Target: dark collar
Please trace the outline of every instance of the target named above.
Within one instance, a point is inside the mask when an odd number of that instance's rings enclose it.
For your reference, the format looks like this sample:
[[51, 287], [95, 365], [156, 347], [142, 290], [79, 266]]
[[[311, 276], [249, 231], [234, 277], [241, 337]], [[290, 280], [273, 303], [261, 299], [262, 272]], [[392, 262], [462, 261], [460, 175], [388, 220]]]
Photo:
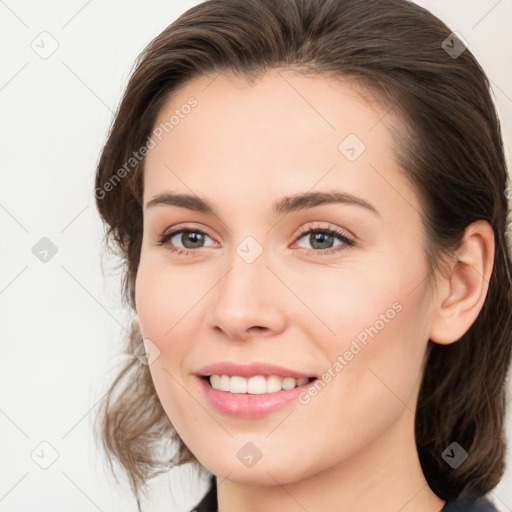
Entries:
[[206, 494], [200, 503], [193, 508], [191, 512], [218, 512], [217, 492], [216, 485], [216, 478], [214, 474], [210, 478], [210, 486]]
[[[478, 499], [460, 499], [447, 502], [441, 512], [498, 512], [494, 505], [486, 499], [486, 496]], [[210, 485], [206, 494], [198, 505], [190, 511], [192, 512], [218, 512], [218, 505], [216, 483], [216, 478], [214, 474], [210, 478]]]

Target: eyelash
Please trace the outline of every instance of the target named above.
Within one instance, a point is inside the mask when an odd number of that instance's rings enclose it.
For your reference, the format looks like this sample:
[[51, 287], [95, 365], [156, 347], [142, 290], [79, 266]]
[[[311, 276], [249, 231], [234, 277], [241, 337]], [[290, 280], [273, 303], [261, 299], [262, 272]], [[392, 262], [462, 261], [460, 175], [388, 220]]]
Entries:
[[[321, 250], [309, 249], [305, 249], [308, 254], [322, 255], [326, 255], [340, 252], [356, 245], [354, 240], [341, 230], [328, 226], [320, 226], [314, 227], [309, 226], [301, 228], [294, 242], [295, 243], [307, 234], [314, 233], [326, 233], [340, 239], [344, 245], [339, 245], [333, 248]], [[188, 249], [174, 248], [167, 242], [177, 234], [187, 232], [201, 233], [203, 235], [210, 237], [206, 232], [193, 226], [183, 226], [178, 229], [162, 234], [157, 237], [156, 245], [159, 246], [167, 245], [169, 250], [180, 255], [187, 255], [192, 252], [197, 252], [193, 249]]]

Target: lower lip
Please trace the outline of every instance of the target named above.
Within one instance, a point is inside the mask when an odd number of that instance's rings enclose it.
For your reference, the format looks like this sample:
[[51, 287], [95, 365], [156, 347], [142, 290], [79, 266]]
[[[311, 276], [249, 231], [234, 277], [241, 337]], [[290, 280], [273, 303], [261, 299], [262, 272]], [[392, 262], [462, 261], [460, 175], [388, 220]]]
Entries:
[[259, 418], [283, 408], [283, 407], [297, 399], [297, 397], [316, 381], [316, 379], [305, 384], [288, 390], [283, 390], [276, 392], [259, 394], [237, 393], [232, 393], [215, 389], [210, 385], [208, 380], [200, 377], [199, 378], [207, 399], [212, 406], [220, 412], [233, 416], [249, 419]]

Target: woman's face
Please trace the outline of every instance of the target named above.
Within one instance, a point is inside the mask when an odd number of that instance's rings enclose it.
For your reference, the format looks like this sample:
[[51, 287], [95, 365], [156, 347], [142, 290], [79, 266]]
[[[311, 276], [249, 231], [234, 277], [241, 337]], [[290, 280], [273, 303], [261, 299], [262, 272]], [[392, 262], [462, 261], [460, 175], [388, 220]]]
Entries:
[[[253, 84], [223, 75], [192, 80], [159, 113], [145, 165], [144, 186], [144, 233], [136, 286], [136, 305], [141, 329], [150, 357], [150, 371], [161, 403], [181, 439], [208, 470], [236, 482], [280, 484], [297, 481], [398, 441], [412, 450], [414, 412], [433, 313], [418, 200], [394, 159], [390, 131], [391, 113], [366, 101], [347, 83], [285, 71], [272, 71]], [[294, 390], [272, 391], [278, 379], [213, 378], [239, 392], [248, 381], [251, 394], [216, 390], [198, 373], [249, 376], [286, 374], [318, 378]], [[246, 365], [257, 363], [277, 365], [286, 369], [261, 368], [201, 370], [208, 365], [225, 362]], [[180, 206], [165, 194], [193, 196]], [[316, 194], [339, 194], [337, 202], [317, 200]], [[214, 212], [192, 207], [200, 197]], [[159, 236], [177, 231], [159, 246]], [[293, 199], [304, 194], [313, 194], [309, 201]], [[296, 383], [287, 378], [285, 388]]]

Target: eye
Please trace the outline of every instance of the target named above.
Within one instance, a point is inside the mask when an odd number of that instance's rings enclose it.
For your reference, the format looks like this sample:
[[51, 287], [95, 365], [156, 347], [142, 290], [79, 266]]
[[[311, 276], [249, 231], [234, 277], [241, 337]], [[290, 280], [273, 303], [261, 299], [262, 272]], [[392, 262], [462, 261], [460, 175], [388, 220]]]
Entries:
[[[304, 239], [312, 245], [313, 249], [304, 248], [310, 253], [320, 255], [325, 255], [339, 252], [355, 245], [355, 241], [346, 233], [336, 228], [328, 226], [320, 226], [314, 227], [308, 226], [300, 230], [294, 245]], [[204, 245], [206, 238], [212, 240], [207, 233], [193, 226], [184, 226], [164, 233], [159, 235], [155, 244], [159, 246], [165, 245], [171, 252], [175, 252], [179, 255], [190, 255], [196, 249], [209, 246]], [[333, 245], [337, 238], [341, 243]], [[181, 242], [182, 246], [177, 245]]]
[[[156, 243], [156, 245], [161, 246], [166, 245], [171, 252], [175, 252], [179, 255], [183, 254], [186, 255], [190, 253], [195, 249], [204, 247], [205, 237], [210, 238], [205, 232], [192, 226], [184, 226], [178, 229], [175, 229], [158, 236]], [[184, 247], [176, 246], [176, 243], [182, 243]], [[172, 240], [176, 238], [176, 242]]]
[[[348, 234], [336, 228], [328, 226], [320, 226], [314, 227], [308, 226], [300, 230], [296, 241], [300, 241], [304, 239], [312, 245], [313, 249], [307, 249], [308, 253], [322, 255], [333, 254], [354, 246], [355, 242]], [[333, 245], [336, 238], [342, 242], [337, 245]]]

